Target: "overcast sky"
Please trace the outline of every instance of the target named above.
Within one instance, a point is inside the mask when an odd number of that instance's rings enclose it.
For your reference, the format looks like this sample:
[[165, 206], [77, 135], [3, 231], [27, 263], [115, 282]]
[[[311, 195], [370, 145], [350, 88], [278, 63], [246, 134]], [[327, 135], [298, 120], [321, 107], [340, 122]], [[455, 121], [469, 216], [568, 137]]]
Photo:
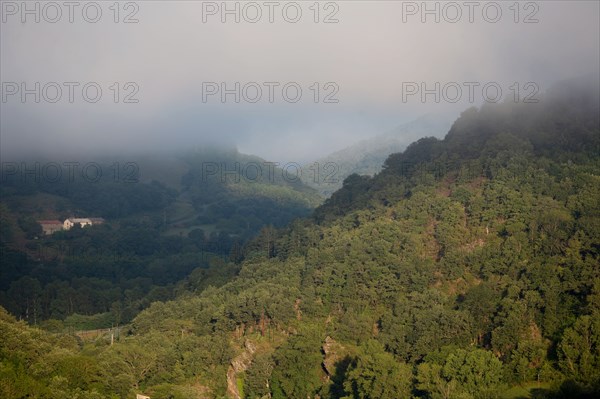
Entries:
[[[495, 98], [498, 87], [507, 100], [533, 98], [559, 80], [600, 71], [599, 1], [481, 2], [427, 2], [428, 14], [420, 2], [386, 1], [352, 1], [316, 2], [226, 2], [228, 10], [240, 10], [225, 14], [222, 2], [182, 1], [145, 1], [121, 2], [117, 10], [113, 1], [75, 2], [71, 9], [61, 2], [27, 2], [28, 13], [19, 2], [1, 0], [0, 62], [2, 87], [0, 152], [4, 160], [36, 155], [69, 157], [79, 153], [138, 151], [148, 149], [186, 148], [218, 142], [234, 143], [241, 151], [273, 160], [301, 162], [314, 159], [428, 113], [459, 115], [460, 110]], [[222, 83], [228, 91], [222, 103]], [[432, 90], [422, 99], [422, 88]]]

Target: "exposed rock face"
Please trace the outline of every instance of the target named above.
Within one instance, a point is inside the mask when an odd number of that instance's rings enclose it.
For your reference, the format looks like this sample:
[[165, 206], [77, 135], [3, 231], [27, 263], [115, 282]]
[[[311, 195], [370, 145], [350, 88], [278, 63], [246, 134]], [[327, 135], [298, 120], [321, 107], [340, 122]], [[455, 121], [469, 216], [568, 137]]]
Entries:
[[256, 351], [256, 345], [249, 340], [246, 340], [244, 344], [244, 350], [232, 360], [227, 372], [227, 393], [230, 398], [237, 399], [242, 399], [237, 386], [237, 375], [240, 373], [245, 372], [252, 362], [253, 356]]
[[344, 347], [332, 338], [328, 336], [326, 338], [322, 348], [324, 355], [323, 367], [327, 374], [330, 379], [334, 374], [336, 370], [336, 365], [343, 357], [347, 353]]

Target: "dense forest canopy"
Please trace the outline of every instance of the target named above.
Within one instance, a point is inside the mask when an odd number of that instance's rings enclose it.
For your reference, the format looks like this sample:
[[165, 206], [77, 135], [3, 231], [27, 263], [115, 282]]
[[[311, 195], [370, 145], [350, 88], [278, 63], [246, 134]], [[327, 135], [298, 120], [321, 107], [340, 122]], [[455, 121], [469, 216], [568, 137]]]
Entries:
[[[298, 180], [286, 179], [281, 168], [271, 167], [272, 178], [257, 179], [241, 172], [246, 165], [265, 165], [267, 161], [242, 154], [234, 149], [209, 148], [192, 150], [175, 156], [155, 156], [153, 166], [147, 158], [137, 162], [114, 159], [101, 162], [41, 162], [3, 163], [0, 202], [2, 225], [0, 232], [0, 304], [16, 316], [34, 324], [53, 319], [53, 324], [76, 328], [103, 328], [129, 321], [152, 302], [174, 298], [180, 291], [200, 289], [209, 284], [217, 286], [231, 278], [239, 267], [228, 262], [238, 260], [243, 245], [265, 226], [281, 227], [298, 217], [307, 216], [320, 201], [318, 194]], [[55, 232], [44, 236], [38, 219], [65, 219], [73, 216], [106, 218], [105, 224]], [[63, 175], [51, 174], [62, 169]]]
[[[566, 83], [547, 93], [538, 104], [491, 104], [463, 111], [444, 139], [424, 138], [386, 160], [382, 171], [373, 177], [353, 175], [309, 218], [299, 219], [282, 228], [265, 227], [235, 255], [211, 270], [232, 270], [217, 282], [206, 281], [194, 270], [172, 300], [157, 300], [134, 317], [114, 343], [108, 335], [91, 341], [34, 327], [0, 311], [0, 396], [7, 398], [129, 398], [140, 392], [154, 398], [412, 398], [596, 398], [600, 393], [600, 129], [598, 87]], [[20, 257], [9, 252], [6, 259], [14, 266]], [[170, 262], [157, 267], [170, 274]]]

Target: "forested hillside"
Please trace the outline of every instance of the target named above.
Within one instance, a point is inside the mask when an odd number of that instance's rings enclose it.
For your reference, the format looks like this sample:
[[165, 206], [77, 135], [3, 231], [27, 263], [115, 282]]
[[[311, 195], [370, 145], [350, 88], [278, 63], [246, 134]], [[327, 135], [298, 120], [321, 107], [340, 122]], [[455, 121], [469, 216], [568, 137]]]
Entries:
[[181, 398], [423, 398], [596, 398], [600, 393], [600, 128], [598, 88], [567, 85], [548, 92], [538, 104], [493, 104], [463, 112], [443, 140], [424, 138], [386, 159], [382, 172], [373, 177], [354, 175], [308, 219], [300, 219], [281, 229], [264, 228], [228, 266], [237, 272], [230, 281], [200, 289], [192, 284], [174, 300], [154, 303], [134, 318], [125, 335], [112, 345], [108, 338], [76, 345], [71, 337], [44, 332], [1, 315], [1, 398], [130, 398], [141, 392], [154, 399]]
[[[268, 171], [266, 160], [238, 153], [235, 149], [207, 148], [179, 154], [144, 156], [139, 162], [105, 158], [102, 162], [78, 162], [79, 168], [66, 169], [63, 163], [3, 162], [0, 192], [0, 303], [14, 315], [33, 324], [52, 325], [55, 330], [102, 328], [127, 322], [153, 301], [167, 300], [188, 289], [200, 289], [209, 284], [217, 286], [229, 280], [240, 266], [227, 263], [239, 259], [242, 246], [264, 226], [284, 226], [295, 218], [308, 215], [321, 200], [316, 192], [274, 166]], [[73, 216], [106, 218], [105, 224], [43, 235], [38, 219], [64, 219]], [[264, 168], [263, 176], [257, 174], [248, 164]], [[87, 176], [79, 172], [87, 165]], [[62, 176], [55, 172], [64, 168]]]
[[[308, 216], [313, 209], [321, 203], [321, 199], [315, 190], [302, 183], [300, 176], [302, 171], [293, 166], [276, 164], [254, 156], [241, 154], [235, 150], [206, 149], [187, 153], [182, 158], [190, 168], [182, 177], [181, 182], [182, 188], [178, 203], [169, 211], [177, 213], [177, 205], [190, 208], [193, 216], [181, 219], [175, 222], [187, 231], [199, 228], [209, 232], [223, 232], [230, 236], [239, 237], [242, 242], [254, 236], [264, 225], [283, 227], [297, 217]], [[178, 216], [172, 215], [173, 220]]]

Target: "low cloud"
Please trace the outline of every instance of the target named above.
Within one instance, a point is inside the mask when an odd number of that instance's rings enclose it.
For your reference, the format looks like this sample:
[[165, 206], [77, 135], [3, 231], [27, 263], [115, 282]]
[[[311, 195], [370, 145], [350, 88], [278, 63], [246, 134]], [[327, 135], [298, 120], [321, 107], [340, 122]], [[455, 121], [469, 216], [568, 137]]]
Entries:
[[[27, 2], [33, 10], [39, 3], [40, 23], [31, 15], [10, 7], [24, 2], [2, 2], [0, 77], [3, 85], [0, 128], [1, 154], [4, 159], [41, 155], [49, 156], [186, 148], [193, 145], [225, 143], [270, 159], [303, 161], [320, 156], [428, 113], [458, 114], [462, 109], [487, 101], [482, 89], [491, 82], [501, 88], [503, 99], [520, 101], [562, 79], [593, 73], [600, 69], [599, 3], [586, 1], [520, 2], [518, 13], [502, 2], [500, 19], [490, 22], [496, 14], [482, 14], [491, 2], [480, 2], [469, 22], [468, 9], [457, 2], [462, 15], [459, 19], [447, 2], [427, 2], [430, 12], [420, 9], [422, 2], [322, 2], [317, 15], [308, 2], [298, 2], [303, 16], [294, 24], [283, 17], [293, 18], [291, 2], [280, 2], [269, 23], [266, 5], [258, 1], [253, 9], [245, 3], [227, 2], [228, 8], [241, 11], [227, 14], [220, 8], [223, 3], [150, 1], [121, 3], [118, 15], [102, 1], [102, 19], [90, 24], [76, 8], [71, 24], [64, 9], [61, 20], [51, 24], [43, 18], [57, 18], [43, 2]], [[420, 90], [406, 97], [407, 83], [416, 85]], [[207, 95], [207, 83], [215, 83], [220, 91]], [[467, 87], [474, 87], [474, 98], [469, 98]], [[299, 100], [294, 97], [297, 86], [302, 90]], [[55, 103], [57, 85], [63, 93]], [[253, 23], [259, 8], [263, 17]], [[94, 96], [98, 87], [102, 90], [99, 100]], [[256, 85], [263, 89], [257, 100]], [[123, 23], [128, 17], [138, 23]], [[459, 97], [455, 87], [464, 89]], [[281, 14], [287, 4], [289, 13]]]

